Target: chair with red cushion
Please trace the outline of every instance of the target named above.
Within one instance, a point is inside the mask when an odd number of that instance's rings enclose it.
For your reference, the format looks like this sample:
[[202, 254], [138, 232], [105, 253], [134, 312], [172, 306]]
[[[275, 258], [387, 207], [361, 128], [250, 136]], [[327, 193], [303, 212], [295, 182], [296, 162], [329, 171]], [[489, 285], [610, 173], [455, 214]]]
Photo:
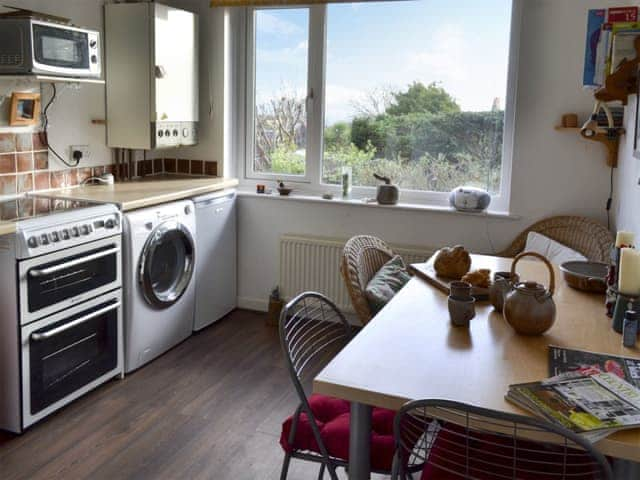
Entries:
[[607, 459], [593, 447], [587, 440], [560, 426], [534, 418], [484, 409], [461, 403], [444, 400], [420, 400], [407, 403], [398, 413], [394, 421], [394, 432], [395, 452], [392, 479], [407, 479], [406, 468], [422, 468], [421, 480], [565, 480], [587, 480], [612, 479], [612, 471]]
[[[296, 297], [285, 306], [280, 317], [280, 338], [287, 366], [300, 403], [294, 414], [283, 422], [280, 443], [285, 452], [281, 475], [282, 480], [286, 479], [291, 459], [295, 458], [320, 463], [319, 478], [322, 478], [326, 468], [332, 480], [337, 480], [336, 467], [348, 467], [349, 443], [350, 406], [348, 401], [316, 394], [307, 397], [305, 389], [313, 378], [349, 341], [353, 336], [352, 328], [343, 315], [331, 301], [319, 293], [307, 292]], [[393, 425], [395, 412], [374, 407], [372, 415], [371, 450], [371, 462], [372, 472], [390, 474], [394, 456]]]

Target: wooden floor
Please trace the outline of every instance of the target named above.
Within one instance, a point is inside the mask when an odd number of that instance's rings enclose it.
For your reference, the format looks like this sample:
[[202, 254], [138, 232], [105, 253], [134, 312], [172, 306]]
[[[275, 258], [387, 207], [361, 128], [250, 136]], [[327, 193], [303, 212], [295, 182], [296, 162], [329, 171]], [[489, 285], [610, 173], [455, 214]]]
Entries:
[[[263, 314], [237, 310], [220, 322], [195, 335], [158, 359], [121, 380], [114, 380], [75, 402], [18, 436], [0, 433], [0, 475], [1, 479], [216, 479], [253, 480], [278, 478], [282, 459], [282, 452], [278, 443], [281, 421], [293, 411], [297, 402], [282, 360], [276, 328], [265, 326]], [[289, 476], [291, 480], [316, 478], [318, 467], [294, 459]]]

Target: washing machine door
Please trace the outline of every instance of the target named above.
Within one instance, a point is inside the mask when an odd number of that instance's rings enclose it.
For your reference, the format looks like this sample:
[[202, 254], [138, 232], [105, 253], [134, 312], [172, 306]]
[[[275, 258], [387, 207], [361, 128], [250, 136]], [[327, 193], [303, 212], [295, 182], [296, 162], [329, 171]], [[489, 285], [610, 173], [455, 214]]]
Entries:
[[195, 250], [193, 238], [188, 229], [178, 221], [167, 221], [157, 226], [148, 238], [141, 255], [139, 269], [139, 279], [145, 299], [153, 306], [160, 308], [166, 308], [177, 302], [187, 289], [193, 275], [195, 263]]

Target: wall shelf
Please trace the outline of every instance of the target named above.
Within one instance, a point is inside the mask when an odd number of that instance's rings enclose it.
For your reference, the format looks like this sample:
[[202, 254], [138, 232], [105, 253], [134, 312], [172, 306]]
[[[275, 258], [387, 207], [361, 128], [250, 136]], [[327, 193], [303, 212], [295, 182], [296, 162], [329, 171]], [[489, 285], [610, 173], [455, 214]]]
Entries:
[[0, 81], [4, 80], [21, 81], [27, 81], [45, 83], [71, 83], [94, 84], [99, 84], [104, 85], [106, 81], [102, 79], [86, 78], [81, 78], [65, 77], [45, 75], [35, 75], [0, 75]]

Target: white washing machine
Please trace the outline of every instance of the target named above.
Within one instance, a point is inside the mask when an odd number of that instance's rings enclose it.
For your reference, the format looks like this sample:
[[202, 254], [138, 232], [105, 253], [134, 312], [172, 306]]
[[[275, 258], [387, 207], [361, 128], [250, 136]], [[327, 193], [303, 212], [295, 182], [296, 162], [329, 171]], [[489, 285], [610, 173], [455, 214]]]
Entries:
[[194, 315], [195, 295], [195, 211], [193, 202], [186, 200], [138, 210], [125, 214], [123, 246], [125, 251], [123, 272], [125, 299], [124, 333], [125, 353], [125, 372], [131, 372], [165, 352], [191, 335]]

